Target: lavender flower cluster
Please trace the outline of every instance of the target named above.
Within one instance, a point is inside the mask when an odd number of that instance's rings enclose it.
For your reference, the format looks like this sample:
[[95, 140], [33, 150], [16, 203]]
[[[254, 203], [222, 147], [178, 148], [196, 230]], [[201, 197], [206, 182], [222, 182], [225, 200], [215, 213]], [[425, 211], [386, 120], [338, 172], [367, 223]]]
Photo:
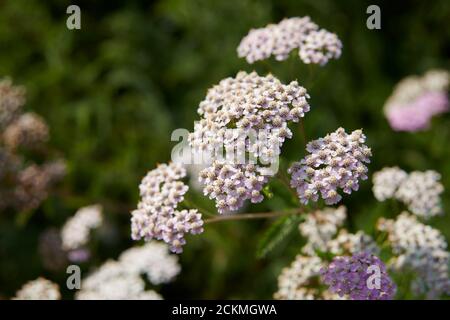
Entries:
[[320, 195], [324, 199], [326, 204], [330, 205], [338, 203], [342, 198], [337, 189], [342, 189], [344, 193], [350, 194], [354, 190], [358, 190], [359, 186], [359, 179], [363, 180], [367, 179], [367, 168], [365, 164], [370, 162], [371, 150], [365, 144], [366, 137], [361, 130], [355, 130], [349, 136], [342, 127], [339, 129], [323, 138], [309, 142], [306, 149], [309, 153], [306, 157], [299, 162], [293, 164], [288, 171], [291, 175], [291, 186], [296, 189], [300, 200], [303, 204], [307, 204], [311, 201], [317, 201]]
[[442, 202], [440, 197], [444, 190], [444, 186], [440, 183], [441, 175], [433, 170], [429, 170], [424, 172], [414, 171], [409, 174], [397, 167], [385, 168], [380, 171], [375, 173], [373, 177], [373, 192], [378, 201], [383, 201], [390, 198], [394, 198], [402, 202], [407, 205], [409, 210], [416, 215], [423, 218], [429, 218], [443, 214]]
[[[331, 292], [336, 293], [340, 296], [348, 295], [353, 300], [392, 300], [396, 292], [396, 287], [387, 272], [384, 264], [379, 258], [372, 254], [365, 252], [356, 253], [351, 256], [343, 256], [335, 257], [329, 265], [321, 270], [322, 280], [328, 286]], [[378, 269], [380, 272], [379, 284], [378, 289], [375, 282], [373, 287], [369, 286], [371, 274], [369, 267]]]
[[80, 300], [96, 300], [100, 299], [105, 300], [160, 300], [163, 296], [152, 290], [145, 290], [146, 284], [141, 275], [145, 274], [150, 283], [154, 285], [158, 285], [172, 281], [181, 269], [176, 256], [170, 254], [167, 245], [160, 243], [150, 242], [142, 246], [129, 248], [121, 254], [118, 261], [109, 260], [83, 280], [81, 286], [81, 290], [77, 292], [76, 298]]
[[329, 32], [324, 29], [319, 29], [318, 25], [311, 21], [310, 17], [307, 16], [302, 18], [296, 17], [283, 20], [277, 24], [270, 24], [263, 28], [253, 29], [242, 39], [237, 49], [238, 57], [245, 57], [248, 63], [253, 63], [259, 60], [263, 60], [273, 56], [279, 61], [287, 59], [291, 51], [298, 48], [300, 58], [304, 63], [308, 64], [312, 63], [324, 66], [330, 59], [339, 59], [342, 49], [342, 44], [336, 34]]
[[[239, 72], [235, 78], [226, 78], [217, 85], [209, 89], [207, 96], [200, 104], [198, 112], [203, 118], [194, 125], [194, 132], [189, 135], [189, 142], [195, 153], [203, 155], [204, 159], [211, 159], [209, 166], [200, 172], [200, 180], [204, 185], [204, 194], [215, 200], [219, 213], [236, 210], [242, 206], [246, 200], [256, 203], [264, 200], [261, 191], [269, 176], [274, 174], [270, 167], [263, 166], [276, 162], [281, 151], [281, 147], [286, 138], [292, 138], [292, 133], [288, 126], [289, 121], [297, 122], [311, 109], [307, 101], [309, 97], [304, 88], [294, 81], [287, 85], [282, 84], [278, 79], [271, 75], [263, 77], [254, 72], [249, 74], [245, 72]], [[217, 155], [217, 150], [224, 148], [227, 152], [226, 157]], [[248, 155], [249, 159], [243, 158], [238, 155]], [[234, 156], [236, 149], [238, 154]]]
[[396, 86], [392, 94], [385, 103], [384, 112], [392, 128], [397, 131], [408, 131], [413, 132], [427, 129], [430, 125], [431, 120], [435, 115], [450, 111], [448, 96], [450, 78], [450, 74], [444, 70], [430, 70], [421, 77], [417, 76], [411, 76], [404, 79]]
[[137, 240], [143, 238], [147, 241], [153, 239], [162, 240], [170, 245], [170, 251], [177, 253], [182, 253], [182, 247], [186, 242], [184, 237], [186, 233], [197, 234], [203, 232], [203, 224], [202, 215], [195, 209], [177, 211], [178, 204], [184, 200], [184, 195], [188, 191], [189, 187], [180, 180], [186, 176], [186, 170], [179, 164], [172, 163], [170, 164], [161, 164], [156, 169], [149, 171], [142, 181], [139, 187], [141, 199], [136, 210], [133, 211], [131, 220], [132, 226], [132, 239]]
[[450, 254], [447, 250], [447, 244], [443, 235], [438, 230], [433, 228], [418, 221], [416, 217], [404, 212], [398, 216], [395, 220], [381, 218], [378, 222], [377, 228], [381, 231], [387, 232], [388, 236], [388, 241], [392, 248], [394, 257], [390, 263], [395, 270], [406, 271], [411, 270], [417, 275], [412, 284], [412, 290], [418, 295], [424, 295], [430, 299], [436, 299], [445, 294], [450, 294], [450, 283], [449, 272]]

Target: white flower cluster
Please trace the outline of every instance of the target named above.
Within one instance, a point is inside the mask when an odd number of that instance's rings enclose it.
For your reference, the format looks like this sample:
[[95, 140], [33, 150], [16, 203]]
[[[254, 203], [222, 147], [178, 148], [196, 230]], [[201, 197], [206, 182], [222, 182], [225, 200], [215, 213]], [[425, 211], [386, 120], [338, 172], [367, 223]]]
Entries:
[[335, 255], [352, 255], [359, 252], [366, 252], [378, 255], [380, 250], [373, 238], [361, 231], [354, 233], [348, 233], [348, 231], [342, 228], [336, 238], [328, 242], [327, 246], [327, 250], [331, 253]]
[[109, 300], [159, 300], [163, 298], [159, 294], [152, 290], [145, 290], [146, 283], [141, 277], [144, 273], [151, 284], [157, 285], [170, 282], [181, 271], [177, 256], [170, 255], [167, 245], [160, 243], [150, 242], [140, 247], [133, 247], [123, 252], [120, 256], [118, 261], [109, 260], [83, 280], [81, 286], [81, 290], [76, 294], [76, 298], [80, 300], [90, 300], [94, 299]]
[[[226, 78], [217, 85], [209, 89], [207, 96], [200, 104], [198, 112], [203, 118], [194, 125], [194, 132], [189, 135], [189, 143], [196, 154], [206, 154], [203, 158], [211, 159], [209, 166], [200, 172], [200, 180], [204, 185], [204, 193], [216, 201], [216, 206], [220, 213], [238, 210], [248, 198], [254, 203], [262, 201], [261, 189], [273, 173], [270, 168], [262, 165], [276, 163], [285, 139], [292, 137], [292, 133], [288, 126], [289, 121], [298, 122], [310, 108], [307, 101], [309, 97], [304, 88], [294, 81], [287, 85], [282, 84], [278, 79], [271, 75], [262, 77], [255, 73], [239, 72], [235, 78]], [[222, 149], [227, 152], [226, 157], [217, 156], [217, 152]], [[249, 161], [241, 157], [249, 155]], [[238, 160], [232, 156], [236, 151]]]
[[283, 20], [277, 24], [270, 24], [263, 28], [253, 29], [242, 39], [237, 49], [238, 57], [245, 57], [248, 63], [266, 59], [273, 56], [279, 61], [287, 59], [292, 50], [299, 48], [299, 55], [305, 64], [313, 63], [323, 65], [327, 63], [329, 59], [336, 59], [340, 57], [342, 49], [342, 43], [336, 35], [323, 29], [319, 29], [318, 25], [311, 21], [310, 17], [307, 16], [302, 18], [296, 17]]
[[302, 251], [307, 254], [314, 255], [316, 250], [327, 251], [328, 242], [335, 236], [339, 228], [344, 222], [346, 218], [346, 208], [342, 206], [336, 209], [332, 208], [326, 208], [321, 211], [316, 211], [310, 214], [306, 217], [305, 221], [299, 224], [300, 233], [307, 238], [307, 244], [303, 247]]
[[424, 171], [426, 172], [415, 171], [408, 174], [397, 167], [385, 168], [380, 171], [375, 173], [373, 177], [373, 192], [378, 201], [383, 201], [390, 198], [394, 198], [405, 203], [410, 211], [416, 215], [423, 218], [428, 218], [439, 215], [443, 213], [442, 205], [440, 196], [444, 190], [443, 185], [439, 182], [441, 178], [440, 174], [432, 170]]
[[342, 127], [322, 138], [309, 142], [306, 149], [310, 154], [300, 161], [293, 164], [288, 171], [291, 175], [291, 187], [296, 188], [300, 200], [303, 204], [307, 204], [311, 201], [317, 201], [320, 193], [326, 204], [330, 205], [338, 203], [342, 198], [337, 189], [342, 189], [344, 193], [350, 194], [354, 190], [358, 190], [359, 186], [359, 179], [363, 180], [367, 179], [367, 168], [365, 164], [370, 162], [371, 150], [365, 144], [366, 137], [361, 130], [355, 130], [349, 136]]
[[309, 256], [297, 255], [297, 256], [290, 266], [283, 269], [278, 279], [278, 291], [274, 294], [274, 298], [280, 300], [305, 300], [326, 299], [324, 300], [339, 299], [338, 295], [333, 294], [327, 290], [320, 290], [316, 284], [320, 279], [320, 271], [323, 266], [322, 260], [316, 256]]
[[427, 298], [434, 299], [439, 297], [443, 294], [450, 294], [450, 285], [449, 270], [450, 254], [447, 250], [447, 244], [444, 237], [438, 230], [433, 228], [418, 221], [416, 217], [406, 212], [402, 212], [395, 220], [388, 220], [381, 218], [378, 223], [378, 230], [388, 232], [388, 240], [396, 257], [390, 262], [397, 270], [411, 270], [417, 273], [417, 277], [414, 282], [412, 287], [418, 295], [425, 294]]
[[373, 178], [373, 188], [372, 188], [375, 198], [379, 201], [384, 201], [394, 197], [400, 185], [407, 179], [408, 175], [407, 173], [398, 167], [387, 167], [379, 171], [374, 173]]
[[302, 61], [307, 64], [318, 64], [322, 66], [328, 63], [329, 59], [337, 59], [340, 57], [342, 49], [342, 44], [336, 34], [327, 31], [322, 28], [320, 31], [314, 32], [309, 33], [306, 37], [303, 44], [300, 46], [299, 55]]
[[156, 285], [169, 282], [181, 271], [177, 256], [169, 254], [168, 248], [164, 243], [150, 242], [138, 247], [133, 247], [123, 252], [119, 257], [119, 261], [128, 273], [146, 274], [149, 281]]
[[398, 199], [406, 204], [411, 212], [421, 217], [427, 218], [443, 214], [440, 196], [444, 189], [443, 185], [439, 181], [441, 178], [440, 174], [431, 170], [423, 172], [415, 171], [410, 173], [408, 177], [400, 186], [396, 194], [397, 199]]
[[13, 299], [16, 300], [57, 300], [61, 299], [61, 296], [58, 285], [44, 278], [40, 277], [38, 279], [31, 281], [27, 283], [18, 291]]
[[180, 180], [186, 176], [186, 170], [179, 164], [172, 163], [170, 164], [161, 164], [156, 169], [149, 171], [142, 181], [139, 187], [141, 199], [136, 210], [133, 211], [131, 221], [132, 237], [135, 241], [143, 238], [147, 241], [153, 239], [162, 240], [170, 245], [170, 251], [177, 253], [182, 253], [182, 247], [186, 242], [184, 237], [186, 233], [197, 234], [203, 232], [203, 223], [202, 216], [196, 209], [180, 211], [176, 210], [179, 203], [183, 201], [185, 192], [190, 188]]
[[161, 300], [162, 298], [159, 294], [152, 290], [145, 291], [145, 282], [140, 278], [139, 274], [127, 273], [119, 262], [113, 261], [108, 261], [82, 281], [81, 286], [81, 290], [78, 291], [75, 296], [77, 300]]
[[102, 213], [102, 207], [99, 205], [93, 205], [81, 208], [76, 212], [74, 216], [67, 220], [62, 229], [61, 232], [62, 245], [65, 250], [72, 250], [77, 249], [85, 245], [89, 240], [90, 230], [97, 228], [101, 225], [103, 220]]

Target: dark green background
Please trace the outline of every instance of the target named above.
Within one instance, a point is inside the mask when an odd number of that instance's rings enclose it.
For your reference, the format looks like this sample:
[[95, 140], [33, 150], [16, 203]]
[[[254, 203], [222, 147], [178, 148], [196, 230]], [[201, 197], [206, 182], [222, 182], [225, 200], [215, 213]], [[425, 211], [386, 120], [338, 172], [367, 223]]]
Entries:
[[[396, 133], [391, 130], [382, 114], [382, 106], [395, 84], [406, 75], [424, 73], [428, 68], [450, 68], [450, 1], [344, 1], [290, 0], [259, 1], [237, 0], [199, 1], [174, 0], [154, 2], [148, 1], [75, 1], [82, 9], [82, 30], [70, 31], [66, 28], [66, 7], [74, 1], [2, 0], [0, 4], [0, 76], [11, 76], [17, 84], [25, 85], [28, 91], [26, 110], [32, 110], [46, 117], [51, 129], [51, 145], [68, 160], [69, 174], [61, 186], [24, 225], [18, 224], [12, 213], [0, 215], [0, 294], [9, 297], [24, 283], [41, 275], [64, 284], [64, 272], [50, 273], [43, 269], [36, 249], [38, 235], [48, 226], [59, 226], [81, 206], [99, 202], [105, 206], [107, 223], [101, 232], [97, 233], [92, 245], [94, 259], [83, 267], [84, 272], [131, 246], [129, 212], [137, 203], [139, 179], [149, 170], [170, 159], [170, 133], [177, 128], [192, 129], [197, 107], [210, 86], [240, 70], [265, 72], [270, 71], [285, 82], [296, 79], [310, 92], [312, 111], [306, 115], [305, 126], [308, 138], [317, 138], [341, 126], [349, 130], [363, 128], [374, 154], [370, 169], [371, 173], [385, 166], [399, 165], [408, 171], [434, 169], [443, 174], [445, 208], [449, 208], [450, 172], [449, 158], [450, 116], [444, 115], [435, 120], [431, 129], [422, 133]], [[255, 252], [259, 240], [271, 221], [245, 221], [209, 225], [203, 235], [188, 238], [181, 260], [183, 270], [175, 282], [158, 289], [167, 298], [270, 298], [276, 287], [276, 279], [282, 267], [287, 266], [301, 247], [301, 237], [295, 234], [264, 259], [256, 259]], [[286, 17], [309, 15], [320, 26], [338, 34], [344, 45], [342, 57], [323, 67], [308, 68], [295, 59], [281, 63], [272, 61], [250, 65], [237, 57], [236, 50], [241, 38], [253, 27], [261, 27]], [[353, 231], [360, 229], [371, 232], [378, 216], [397, 214], [390, 205], [377, 203], [370, 190], [370, 182], [364, 182], [360, 191], [344, 198], [343, 202], [350, 209], [348, 227]], [[382, 30], [366, 29], [366, 7], [375, 2], [382, 8]], [[290, 161], [297, 160], [303, 153], [303, 146], [294, 140], [285, 145], [284, 153]], [[264, 211], [283, 208], [284, 202], [275, 198], [259, 205], [249, 207], [247, 211]], [[450, 238], [450, 220], [449, 215], [431, 220], [446, 236]]]

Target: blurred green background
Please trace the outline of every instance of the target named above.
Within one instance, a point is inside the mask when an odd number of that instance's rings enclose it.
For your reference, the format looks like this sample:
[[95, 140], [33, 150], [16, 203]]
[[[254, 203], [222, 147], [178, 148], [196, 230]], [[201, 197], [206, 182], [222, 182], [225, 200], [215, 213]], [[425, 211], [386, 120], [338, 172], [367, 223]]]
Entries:
[[[450, 69], [450, 1], [346, 1], [284, 0], [262, 1], [238, 0], [195, 1], [179, 0], [155, 1], [120, 0], [76, 1], [82, 11], [82, 29], [70, 31], [66, 27], [66, 8], [75, 1], [51, 0], [2, 0], [0, 4], [0, 77], [7, 76], [27, 88], [27, 103], [25, 109], [37, 112], [47, 120], [51, 131], [51, 145], [67, 159], [70, 172], [59, 189], [32, 215], [26, 224], [20, 224], [11, 216], [0, 215], [0, 295], [10, 297], [24, 283], [41, 275], [64, 285], [65, 272], [52, 273], [43, 269], [37, 249], [39, 234], [49, 226], [60, 227], [79, 207], [99, 202], [105, 206], [106, 225], [93, 241], [94, 258], [82, 268], [85, 272], [132, 245], [129, 218], [138, 198], [138, 184], [145, 173], [160, 163], [170, 160], [170, 152], [175, 143], [170, 141], [170, 134], [176, 127], [192, 130], [198, 104], [212, 85], [240, 70], [266, 72], [270, 71], [285, 82], [296, 79], [310, 92], [312, 111], [306, 115], [305, 126], [308, 139], [320, 137], [340, 126], [350, 130], [363, 128], [374, 154], [370, 169], [371, 173], [385, 166], [399, 165], [407, 171], [433, 169], [441, 173], [446, 190], [444, 197], [445, 208], [450, 208], [450, 147], [450, 114], [434, 119], [431, 129], [422, 133], [396, 133], [391, 130], [382, 113], [382, 106], [397, 82], [409, 74], [420, 74], [431, 68]], [[256, 257], [258, 242], [272, 220], [228, 222], [208, 225], [203, 235], [190, 237], [181, 257], [182, 272], [173, 283], [158, 289], [165, 298], [271, 298], [277, 286], [276, 280], [281, 268], [290, 264], [303, 241], [296, 232], [262, 260]], [[236, 48], [249, 29], [290, 17], [307, 15], [326, 30], [337, 33], [344, 45], [342, 57], [323, 67], [308, 68], [298, 60], [250, 64], [237, 57]], [[370, 182], [366, 180], [359, 191], [343, 199], [349, 213], [348, 229], [372, 232], [377, 218], [382, 215], [392, 215], [392, 207], [373, 199]], [[381, 6], [382, 30], [366, 29], [366, 9], [371, 3]], [[303, 155], [303, 146], [295, 140], [285, 144], [284, 152], [290, 162]], [[275, 198], [246, 209], [255, 212], [280, 209], [287, 204]], [[430, 221], [450, 239], [450, 217], [447, 215]], [[204, 206], [214, 207], [210, 200], [201, 200]]]

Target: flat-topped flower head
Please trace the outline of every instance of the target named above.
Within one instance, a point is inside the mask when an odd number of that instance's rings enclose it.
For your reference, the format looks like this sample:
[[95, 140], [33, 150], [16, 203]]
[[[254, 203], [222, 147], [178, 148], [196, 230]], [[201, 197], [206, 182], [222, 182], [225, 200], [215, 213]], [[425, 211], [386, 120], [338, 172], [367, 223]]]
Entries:
[[168, 247], [165, 243], [149, 242], [142, 246], [134, 247], [128, 249], [120, 254], [119, 261], [124, 269], [129, 273], [142, 274], [146, 274], [148, 279], [152, 284], [157, 285], [170, 282], [181, 270], [177, 256], [169, 253]]
[[305, 221], [299, 224], [299, 229], [302, 236], [306, 237], [307, 241], [306, 245], [302, 249], [303, 253], [314, 255], [316, 250], [326, 251], [328, 242], [337, 234], [339, 227], [341, 227], [346, 218], [346, 208], [342, 206], [336, 209], [332, 208], [326, 208], [320, 211], [316, 211], [307, 215]]
[[441, 195], [444, 190], [444, 186], [440, 183], [441, 175], [435, 171], [431, 170], [422, 172], [418, 171], [414, 171], [409, 174], [397, 167], [386, 168], [374, 174], [373, 179], [373, 192], [378, 201], [383, 201], [387, 199], [393, 198], [403, 202], [411, 212], [420, 217], [426, 219], [443, 214]]
[[386, 102], [384, 108], [384, 112], [392, 128], [397, 131], [408, 131], [412, 132], [426, 130], [430, 125], [432, 118], [437, 115], [446, 112], [450, 110], [448, 97], [448, 93], [450, 80], [450, 73], [444, 70], [430, 70], [421, 77], [417, 76], [409, 76], [398, 83], [393, 92]]
[[[329, 290], [341, 296], [347, 295], [352, 300], [392, 300], [396, 291], [396, 287], [387, 272], [384, 263], [375, 255], [364, 252], [356, 253], [351, 256], [341, 256], [335, 257], [329, 265], [321, 270], [322, 278], [323, 283], [329, 286]], [[377, 271], [379, 277], [372, 282], [371, 278], [374, 273], [373, 269]]]
[[162, 298], [159, 294], [152, 290], [145, 290], [145, 283], [138, 273], [131, 273], [126, 271], [120, 262], [109, 260], [85, 278], [81, 284], [81, 290], [77, 291], [75, 298], [78, 300], [161, 300]]
[[16, 294], [13, 300], [60, 300], [61, 296], [58, 285], [44, 278], [40, 277], [37, 280], [30, 281], [23, 286]]
[[347, 134], [343, 128], [340, 128], [323, 138], [312, 141], [308, 144], [306, 149], [309, 154], [299, 162], [293, 164], [288, 171], [291, 175], [291, 186], [296, 189], [298, 195], [300, 200], [303, 204], [307, 204], [311, 201], [317, 201], [320, 195], [325, 200], [326, 205], [330, 205], [338, 203], [342, 198], [338, 191], [339, 189], [348, 194], [359, 189], [359, 180], [363, 180], [367, 179], [367, 168], [365, 164], [370, 162], [371, 150], [365, 144], [366, 137], [361, 130], [355, 130], [351, 134]]
[[407, 178], [399, 187], [396, 193], [396, 198], [405, 203], [410, 211], [419, 217], [428, 218], [443, 214], [442, 203], [440, 197], [444, 190], [444, 186], [440, 183], [441, 175], [433, 170], [429, 170], [424, 172], [415, 171], [410, 173]]
[[[189, 143], [195, 154], [203, 154], [203, 159], [207, 159], [206, 168], [199, 173], [200, 182], [204, 185], [204, 194], [215, 200], [219, 213], [238, 210], [247, 199], [254, 203], [264, 200], [261, 191], [269, 177], [276, 173], [270, 166], [277, 163], [281, 148], [286, 138], [292, 138], [292, 133], [288, 126], [289, 121], [297, 122], [309, 111], [310, 107], [307, 101], [309, 97], [305, 89], [295, 81], [285, 85], [272, 75], [260, 76], [256, 73], [239, 72], [235, 78], [226, 78], [217, 85], [209, 89], [207, 96], [200, 104], [198, 112], [203, 118], [194, 125], [194, 130], [189, 136]], [[221, 149], [225, 151], [225, 155], [220, 154]]]
[[398, 167], [387, 167], [379, 171], [374, 173], [373, 178], [373, 188], [372, 188], [375, 198], [379, 201], [384, 201], [394, 197], [400, 185], [407, 179], [408, 175], [407, 173]]
[[182, 247], [186, 242], [184, 237], [186, 233], [197, 234], [203, 232], [203, 223], [202, 216], [196, 209], [188, 210], [177, 210], [178, 204], [184, 200], [184, 196], [189, 188], [181, 179], [186, 176], [186, 171], [180, 164], [173, 163], [169, 164], [161, 164], [156, 169], [149, 171], [142, 181], [139, 187], [141, 199], [136, 210], [133, 211], [131, 221], [132, 237], [135, 241], [143, 238], [147, 241], [153, 239], [162, 240], [170, 245], [171, 252], [182, 253]]
[[90, 237], [90, 230], [97, 228], [102, 224], [103, 220], [102, 207], [99, 205], [91, 205], [79, 209], [74, 216], [67, 220], [62, 229], [61, 232], [62, 245], [65, 250], [75, 250], [80, 248], [85, 245], [89, 241]]
[[238, 57], [245, 57], [248, 63], [253, 63], [256, 61], [267, 59], [272, 56], [279, 61], [286, 60], [292, 50], [299, 49], [299, 56], [304, 63], [312, 63], [322, 65], [326, 64], [329, 59], [335, 59], [339, 58], [341, 54], [342, 44], [336, 35], [323, 29], [319, 29], [318, 25], [311, 21], [310, 17], [301, 17], [286, 18], [277, 24], [270, 24], [263, 28], [253, 29], [242, 39], [237, 49]]
[[342, 44], [336, 34], [327, 31], [323, 29], [322, 30], [310, 32], [306, 37], [303, 44], [300, 46], [299, 55], [302, 61], [307, 64], [317, 64], [322, 66], [328, 63], [329, 59], [337, 59], [340, 57], [342, 50]]

